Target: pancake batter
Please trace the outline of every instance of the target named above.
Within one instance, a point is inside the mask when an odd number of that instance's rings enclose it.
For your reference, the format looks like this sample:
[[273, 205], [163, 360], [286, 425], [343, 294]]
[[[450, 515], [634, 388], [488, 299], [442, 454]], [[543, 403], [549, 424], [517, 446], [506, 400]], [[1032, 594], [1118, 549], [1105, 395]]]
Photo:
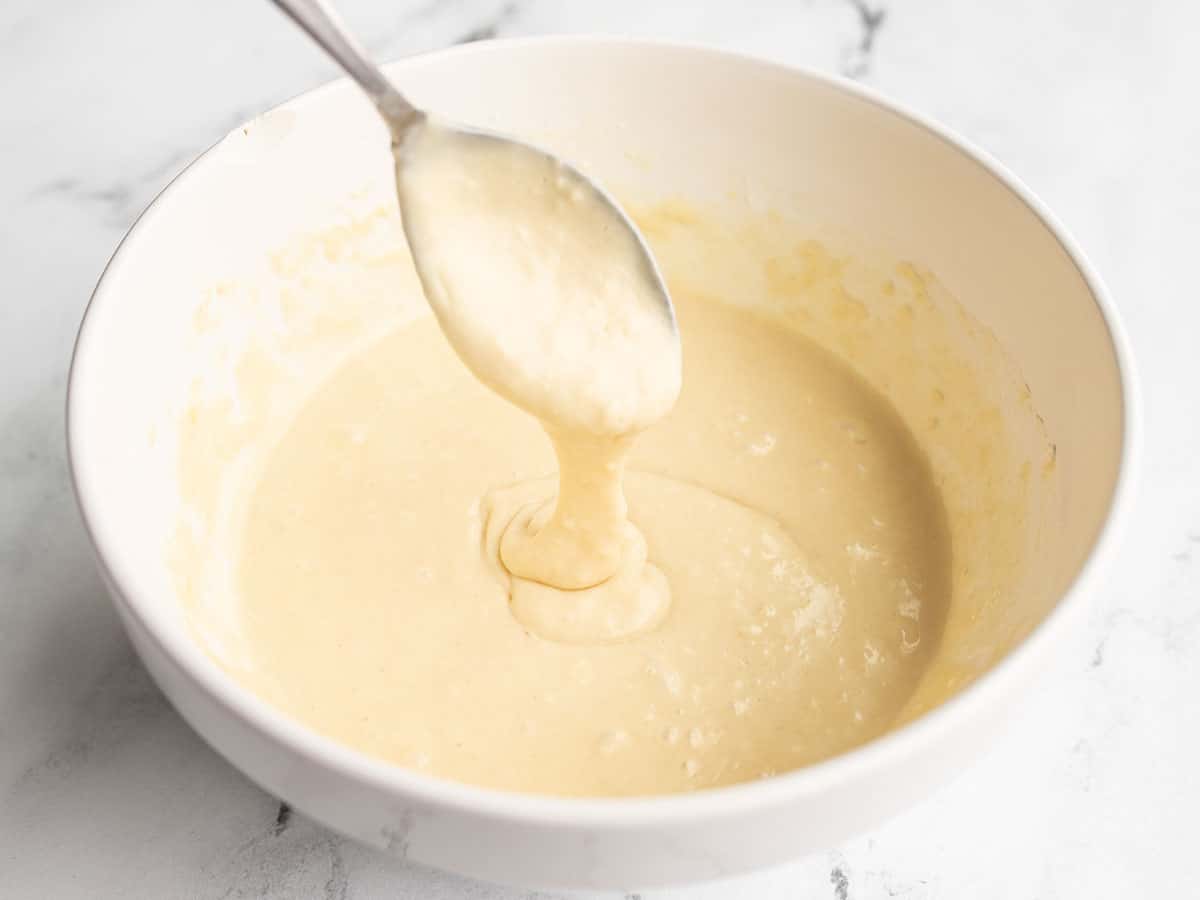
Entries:
[[930, 273], [909, 262], [851, 248], [786, 217], [662, 203], [638, 216], [675, 296], [686, 365], [683, 389], [671, 413], [639, 435], [627, 463], [628, 514], [673, 593], [665, 618], [640, 634], [609, 643], [543, 639], [512, 612], [511, 577], [498, 558], [508, 510], [552, 501], [557, 463], [542, 427], [474, 379], [443, 338], [416, 277], [395, 207], [376, 192], [349, 205], [342, 222], [296, 236], [248, 270], [232, 271], [199, 299], [195, 319], [196, 377], [178, 419], [181, 515], [170, 545], [174, 580], [195, 639], [232, 677], [297, 721], [352, 748], [442, 777], [503, 789], [579, 795], [655, 794], [729, 784], [823, 760], [909, 721], [971, 683], [1036, 624], [1057, 495], [1054, 451], [1019, 370], [991, 334]]
[[441, 776], [497, 788], [558, 794], [623, 795], [679, 791], [752, 779], [817, 761], [884, 731], [911, 692], [934, 645], [948, 588], [948, 546], [941, 505], [922, 454], [888, 403], [827, 352], [770, 319], [696, 297], [676, 297], [687, 370], [677, 405], [631, 449], [626, 483], [630, 519], [644, 536], [646, 557], [669, 583], [674, 601], [661, 623], [625, 640], [568, 642], [542, 637], [513, 613], [502, 545], [514, 509], [545, 509], [555, 495], [555, 458], [538, 422], [482, 386], [457, 359], [430, 316], [401, 327], [347, 363], [313, 395], [268, 459], [246, 513], [236, 578], [246, 643], [253, 653], [253, 687], [310, 726], [366, 752]]
[[[323, 328], [288, 327], [281, 337], [302, 342], [281, 356], [251, 355], [238, 364], [229, 425], [212, 431], [193, 413], [183, 464], [192, 495], [217, 500], [185, 530], [178, 549], [183, 593], [195, 597], [198, 633], [238, 678], [307, 725], [362, 751], [441, 776], [500, 789], [567, 795], [636, 795], [688, 790], [764, 777], [828, 757], [886, 731], [909, 704], [938, 642], [953, 584], [972, 570], [951, 568], [946, 510], [925, 456], [890, 404], [841, 360], [804, 336], [814, 300], [830, 299], [839, 336], [865, 335], [865, 309], [839, 281], [825, 299], [821, 272], [842, 273], [809, 242], [756, 261], [738, 278], [705, 281], [697, 243], [677, 245], [676, 270], [722, 292], [718, 300], [700, 296], [692, 280], [676, 292], [678, 329], [654, 263], [611, 203], [552, 161], [425, 124], [398, 149], [397, 187], [412, 264], [397, 241], [346, 275], [336, 261], [363, 231], [316, 239], [335, 290], [326, 295], [310, 268], [277, 267], [317, 304], [321, 322], [392, 321], [376, 340], [341, 358], [300, 406], [279, 406], [272, 390], [252, 377], [323, 343]], [[910, 326], [919, 308], [896, 292], [902, 265], [879, 285]], [[231, 567], [218, 555], [197, 566], [195, 552], [222, 540], [238, 548]], [[938, 429], [941, 388], [927, 392], [928, 429]], [[688, 220], [666, 214], [654, 224], [660, 237]], [[276, 309], [288, 318], [297, 298], [284, 289]], [[393, 314], [361, 318], [384, 295]], [[238, 448], [234, 467], [222, 462], [221, 447]]]

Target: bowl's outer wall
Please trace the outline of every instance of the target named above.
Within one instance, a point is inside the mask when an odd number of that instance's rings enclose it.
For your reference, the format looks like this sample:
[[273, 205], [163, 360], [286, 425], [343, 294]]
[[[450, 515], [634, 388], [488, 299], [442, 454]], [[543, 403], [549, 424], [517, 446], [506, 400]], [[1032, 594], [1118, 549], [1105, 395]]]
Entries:
[[1016, 689], [1000, 704], [979, 708], [964, 727], [943, 732], [936, 744], [896, 757], [853, 780], [767, 800], [749, 809], [662, 824], [604, 826], [509, 817], [446, 804], [423, 802], [366, 781], [270, 737], [199, 686], [125, 610], [117, 589], [110, 584], [125, 627], [152, 677], [191, 726], [219, 753], [274, 795], [339, 832], [413, 862], [493, 882], [538, 889], [628, 889], [647, 888], [723, 878], [821, 851], [900, 811], [955, 775], [992, 740], [1008, 717]]

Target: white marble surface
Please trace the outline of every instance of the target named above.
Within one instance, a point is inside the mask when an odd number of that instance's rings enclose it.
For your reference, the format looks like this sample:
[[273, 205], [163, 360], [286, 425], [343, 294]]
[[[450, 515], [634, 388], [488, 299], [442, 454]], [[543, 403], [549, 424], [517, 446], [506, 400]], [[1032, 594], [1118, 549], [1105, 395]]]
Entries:
[[[1200, 790], [1200, 361], [1195, 244], [1200, 236], [1200, 56], [1200, 7], [1184, 0], [974, 0], [795, 0], [775, 3], [561, 2], [545, 0], [342, 0], [347, 16], [382, 58], [492, 34], [599, 31], [707, 42], [858, 77], [954, 127], [1004, 161], [1061, 215], [1106, 276], [1131, 333], [1144, 381], [1148, 451], [1136, 520], [1108, 585], [1094, 597], [1089, 626], [1064, 653], [1057, 672], [986, 759], [920, 807], [834, 851], [737, 881], [686, 890], [646, 893], [648, 898], [1110, 898], [1195, 896], [1200, 860], [1194, 847]], [[0, 7], [0, 666], [0, 897], [145, 897], [514, 898], [528, 895], [408, 868], [289, 814], [206, 747], [162, 699], [130, 652], [90, 561], [68, 488], [62, 433], [64, 379], [73, 334], [95, 279], [132, 218], [183, 163], [229, 128], [275, 102], [330, 78], [334, 71], [263, 2], [164, 3], [159, 0], [5, 0]]]

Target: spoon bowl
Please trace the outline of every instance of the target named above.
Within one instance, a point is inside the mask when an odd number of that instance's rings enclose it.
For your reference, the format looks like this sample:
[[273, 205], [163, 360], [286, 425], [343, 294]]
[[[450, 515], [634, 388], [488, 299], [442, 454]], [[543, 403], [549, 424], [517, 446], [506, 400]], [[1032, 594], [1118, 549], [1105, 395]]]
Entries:
[[[452, 345], [478, 378], [519, 407], [558, 427], [594, 434], [618, 434], [645, 429], [668, 412], [680, 390], [680, 341], [669, 291], [645, 239], [625, 211], [603, 187], [554, 154], [497, 132], [459, 126], [424, 112], [402, 95], [369, 58], [325, 0], [272, 0], [345, 70], [370, 99], [390, 130], [404, 231], [426, 295]], [[520, 299], [516, 308], [500, 301], [509, 296]]]

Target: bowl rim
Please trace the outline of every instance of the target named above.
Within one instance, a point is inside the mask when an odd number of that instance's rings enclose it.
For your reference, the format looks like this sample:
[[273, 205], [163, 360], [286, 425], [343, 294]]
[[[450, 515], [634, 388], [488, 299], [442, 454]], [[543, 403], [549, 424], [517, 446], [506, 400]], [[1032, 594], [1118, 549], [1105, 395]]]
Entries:
[[[110, 558], [115, 537], [103, 531], [102, 516], [91, 492], [82, 427], [80, 372], [98, 349], [89, 338], [95, 309], [105, 302], [108, 286], [125, 261], [123, 254], [133, 237], [151, 227], [165, 200], [189, 174], [203, 167], [223, 141], [217, 141], [176, 174], [135, 220], [106, 265], [85, 308], [72, 353], [66, 392], [66, 447], [71, 484], [94, 555], [116, 602], [141, 628], [158, 649], [191, 683], [248, 727], [335, 774], [415, 804], [454, 809], [509, 822], [594, 829], [648, 827], [706, 821], [788, 803], [827, 791], [935, 746], [940, 737], [966, 727], [978, 712], [994, 705], [1040, 663], [1061, 638], [1114, 554], [1132, 512], [1142, 445], [1141, 400], [1129, 339], [1110, 295], [1090, 261], [1056, 216], [1012, 173], [988, 154], [946, 127], [867, 86], [836, 75], [692, 42], [571, 34], [507, 38], [454, 46], [403, 58], [386, 65], [392, 73], [439, 62], [448, 57], [514, 52], [551, 45], [629, 48], [702, 57], [804, 79], [865, 102], [922, 129], [985, 170], [1016, 197], [1053, 236], [1082, 277], [1105, 324], [1118, 369], [1122, 398], [1122, 445], [1118, 471], [1105, 520], [1079, 570], [1049, 613], [1001, 660], [954, 696], [899, 728], [831, 758], [769, 778], [683, 794], [582, 798], [508, 792], [426, 775], [368, 755], [322, 735], [274, 707], [238, 683], [178, 628], [162, 627], [153, 597], [138, 591], [135, 573], [119, 571]], [[295, 96], [270, 109], [302, 106], [348, 81], [343, 77]]]

